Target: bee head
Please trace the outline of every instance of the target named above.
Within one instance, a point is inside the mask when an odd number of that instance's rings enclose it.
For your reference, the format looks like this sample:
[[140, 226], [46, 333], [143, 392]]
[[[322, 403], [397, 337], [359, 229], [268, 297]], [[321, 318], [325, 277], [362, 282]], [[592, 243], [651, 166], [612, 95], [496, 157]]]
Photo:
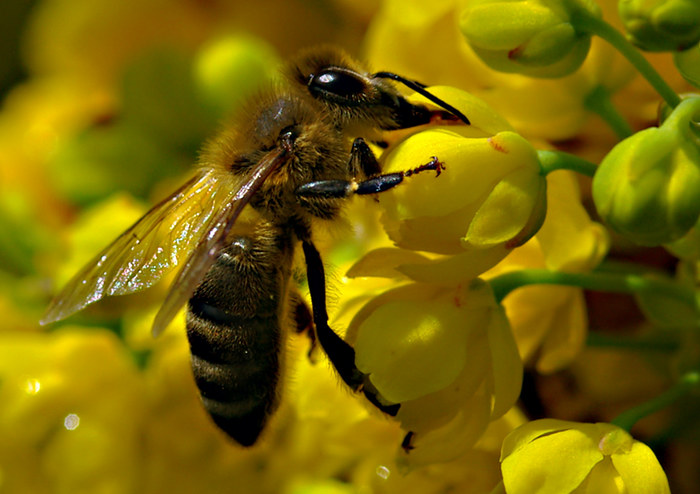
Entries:
[[[430, 113], [426, 107], [409, 104], [390, 82], [374, 77], [362, 66], [340, 50], [330, 47], [323, 47], [303, 52], [289, 64], [286, 71], [295, 86], [299, 87], [322, 105], [331, 116], [336, 126], [344, 130], [356, 126], [377, 128], [387, 130], [428, 123], [430, 119]], [[407, 125], [409, 121], [414, 123]]]
[[[372, 74], [342, 51], [331, 47], [322, 47], [303, 52], [291, 62], [286, 71], [295, 86], [305, 88], [306, 93], [324, 106], [338, 127], [344, 130], [358, 126], [389, 130], [412, 127], [429, 123], [434, 114], [424, 106], [410, 103], [402, 96], [388, 79], [393, 79], [426, 96], [427, 92], [422, 84], [411, 81], [391, 73], [383, 72]], [[449, 113], [454, 113], [449, 105], [441, 104]]]

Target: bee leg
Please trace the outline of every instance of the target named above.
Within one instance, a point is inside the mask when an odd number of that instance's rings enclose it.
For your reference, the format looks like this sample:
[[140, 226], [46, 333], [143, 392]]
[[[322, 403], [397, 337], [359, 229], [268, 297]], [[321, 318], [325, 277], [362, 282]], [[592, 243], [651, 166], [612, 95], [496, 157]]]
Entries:
[[307, 303], [297, 291], [293, 290], [290, 296], [291, 308], [291, 315], [293, 319], [294, 327], [297, 334], [303, 333], [309, 338], [310, 345], [307, 356], [312, 363], [315, 363], [314, 352], [317, 346], [316, 336], [314, 331], [313, 316]]
[[328, 324], [328, 316], [326, 308], [325, 276], [323, 264], [319, 252], [309, 240], [304, 240], [302, 244], [307, 266], [307, 276], [312, 303], [314, 320], [318, 340], [344, 382], [355, 391], [362, 391], [370, 402], [389, 415], [394, 416], [399, 412], [400, 404], [387, 405], [380, 402], [379, 393], [369, 380], [369, 376], [358, 369], [355, 364], [355, 352], [353, 348], [333, 331]]
[[411, 450], [415, 449], [413, 442], [415, 438], [416, 433], [412, 431], [409, 431], [404, 437], [401, 444], [402, 449], [408, 454]]
[[439, 161], [437, 157], [433, 156], [429, 162], [409, 170], [378, 175], [360, 182], [341, 180], [326, 180], [311, 182], [300, 186], [296, 191], [296, 195], [307, 198], [309, 197], [328, 198], [345, 198], [354, 194], [363, 195], [380, 193], [390, 189], [402, 183], [405, 178], [422, 172], [431, 170], [436, 172], [436, 177], [440, 175], [445, 168], [444, 162]]
[[369, 177], [381, 174], [381, 168], [372, 150], [362, 137], [358, 137], [353, 142], [348, 165], [349, 171], [352, 177], [362, 176]]

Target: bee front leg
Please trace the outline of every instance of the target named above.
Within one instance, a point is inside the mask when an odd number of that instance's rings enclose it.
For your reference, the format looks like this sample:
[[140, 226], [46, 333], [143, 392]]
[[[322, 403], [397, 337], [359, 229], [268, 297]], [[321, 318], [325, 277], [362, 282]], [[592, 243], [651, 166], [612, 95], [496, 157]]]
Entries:
[[311, 241], [305, 239], [302, 243], [307, 266], [307, 274], [309, 289], [312, 301], [314, 323], [315, 323], [318, 341], [326, 353], [342, 379], [354, 391], [362, 391], [370, 402], [389, 415], [394, 416], [399, 412], [400, 404], [387, 405], [380, 402], [379, 393], [369, 380], [369, 376], [358, 369], [355, 363], [355, 352], [353, 348], [333, 331], [328, 324], [328, 316], [326, 306], [325, 274], [323, 264], [319, 253]]
[[404, 171], [377, 175], [359, 182], [346, 180], [324, 180], [307, 183], [297, 188], [296, 193], [301, 198], [347, 198], [354, 194], [363, 195], [380, 193], [390, 189], [402, 183], [405, 178], [422, 172], [431, 170], [436, 172], [436, 178], [445, 170], [445, 164], [437, 159], [434, 155], [429, 162], [414, 168]]

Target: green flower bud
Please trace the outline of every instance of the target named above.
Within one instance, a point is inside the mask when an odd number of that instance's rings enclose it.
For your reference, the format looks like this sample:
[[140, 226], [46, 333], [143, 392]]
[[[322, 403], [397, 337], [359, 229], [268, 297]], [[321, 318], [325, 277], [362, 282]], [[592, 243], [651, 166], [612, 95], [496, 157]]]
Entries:
[[[695, 294], [695, 299], [682, 300], [675, 296], [670, 296], [662, 292], [658, 292], [648, 293], [642, 292], [635, 295], [636, 302], [647, 319], [657, 327], [677, 329], [682, 328], [695, 328], [700, 327], [700, 292]], [[693, 289], [688, 287], [689, 292]]]
[[671, 242], [685, 235], [696, 222], [700, 214], [700, 149], [695, 133], [693, 120], [700, 118], [700, 97], [685, 99], [660, 127], [646, 129], [622, 141], [604, 158], [593, 180], [593, 198], [600, 215], [612, 229], [636, 243], [643, 245], [657, 245]]
[[219, 118], [229, 113], [256, 92], [262, 84], [269, 82], [276, 73], [279, 60], [273, 48], [261, 39], [241, 36], [228, 36], [209, 43], [202, 48], [194, 61], [194, 77], [199, 95], [208, 108]]
[[681, 238], [671, 243], [664, 245], [667, 250], [680, 259], [693, 262], [700, 262], [700, 219], [693, 228], [691, 228], [687, 234]]
[[700, 3], [696, 0], [620, 0], [618, 7], [621, 18], [628, 33], [628, 37], [630, 41], [644, 50], [651, 51], [678, 51], [686, 49], [700, 41]]
[[693, 47], [683, 51], [674, 53], [674, 62], [679, 72], [687, 82], [697, 88], [700, 88], [700, 44], [698, 44]]
[[576, 15], [600, 16], [600, 9], [595, 3], [584, 0], [561, 0], [550, 2], [539, 0], [470, 0], [462, 14], [460, 22], [461, 31], [477, 55], [493, 69], [505, 72], [514, 72], [536, 77], [561, 77], [572, 73], [583, 63], [590, 46], [590, 35], [577, 29], [573, 20]]

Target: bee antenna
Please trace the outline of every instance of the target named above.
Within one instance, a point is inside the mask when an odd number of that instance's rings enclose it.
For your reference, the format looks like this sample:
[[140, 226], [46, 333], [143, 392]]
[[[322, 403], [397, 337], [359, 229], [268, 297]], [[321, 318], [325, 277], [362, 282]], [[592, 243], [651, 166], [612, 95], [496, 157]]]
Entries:
[[468, 118], [458, 110], [451, 105], [442, 100], [426, 90], [426, 85], [403, 77], [397, 74], [389, 72], [377, 72], [370, 77], [376, 78], [391, 79], [401, 83], [430, 100], [464, 122], [465, 124], [470, 125], [470, 122]]

